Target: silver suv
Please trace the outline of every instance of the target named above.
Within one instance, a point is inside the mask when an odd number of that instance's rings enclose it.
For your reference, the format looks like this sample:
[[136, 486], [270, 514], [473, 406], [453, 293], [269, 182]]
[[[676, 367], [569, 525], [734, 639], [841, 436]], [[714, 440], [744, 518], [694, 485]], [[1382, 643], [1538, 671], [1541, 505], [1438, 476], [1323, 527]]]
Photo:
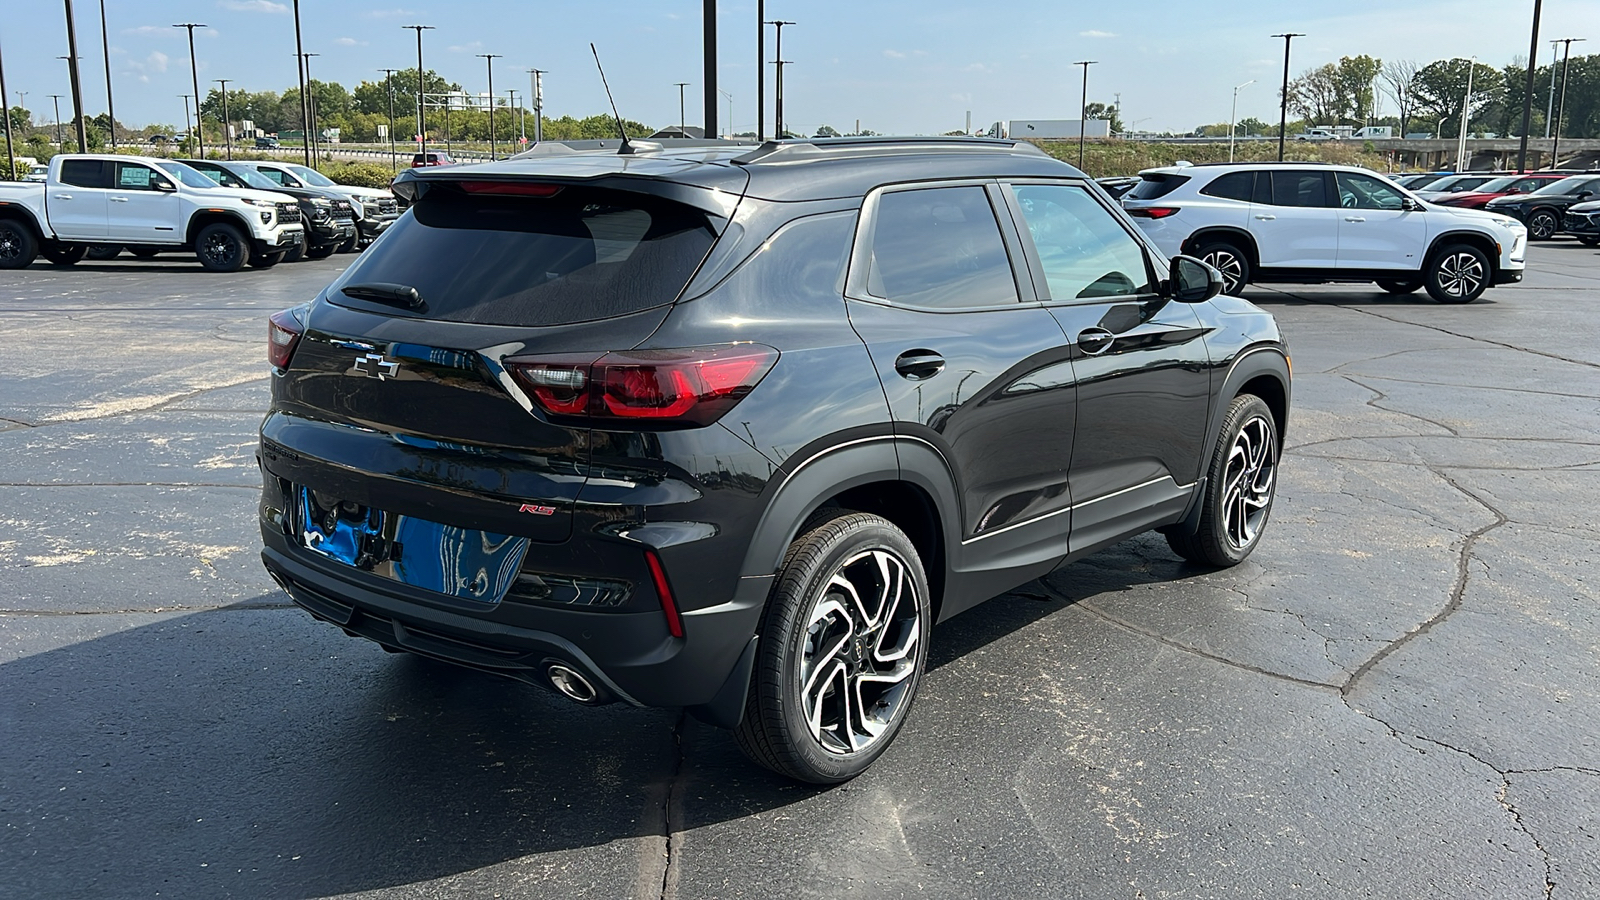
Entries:
[[1469, 303], [1489, 287], [1522, 280], [1528, 233], [1522, 224], [1509, 216], [1430, 204], [1379, 174], [1357, 167], [1304, 163], [1245, 163], [1165, 167], [1141, 171], [1141, 182], [1121, 198], [1125, 209], [1165, 254], [1197, 256], [1223, 271], [1226, 291], [1233, 294], [1248, 283], [1374, 282], [1385, 291], [1402, 295], [1424, 287], [1438, 303]]

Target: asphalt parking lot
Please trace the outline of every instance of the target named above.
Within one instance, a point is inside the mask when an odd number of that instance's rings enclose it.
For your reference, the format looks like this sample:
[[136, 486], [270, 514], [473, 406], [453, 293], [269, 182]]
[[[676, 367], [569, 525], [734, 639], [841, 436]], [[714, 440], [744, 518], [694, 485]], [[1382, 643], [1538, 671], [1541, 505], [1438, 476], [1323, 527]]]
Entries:
[[1130, 541], [959, 617], [933, 632], [931, 668], [904, 736], [863, 778], [827, 791], [790, 784], [743, 760], [726, 734], [666, 710], [584, 709], [515, 683], [385, 652], [298, 612], [257, 561], [255, 430], [266, 404], [265, 316], [311, 295], [352, 257], [216, 276], [180, 260], [35, 267], [0, 278], [0, 896], [147, 897], [601, 897], [1575, 898], [1600, 896], [1600, 641], [1593, 514], [1600, 501], [1600, 255], [1566, 240], [1533, 246], [1528, 281], [1461, 308], [1349, 286], [1247, 291], [1278, 316], [1293, 344], [1296, 385], [1280, 494], [1266, 541], [1244, 566], [1214, 574], [1184, 565], [1154, 536]]

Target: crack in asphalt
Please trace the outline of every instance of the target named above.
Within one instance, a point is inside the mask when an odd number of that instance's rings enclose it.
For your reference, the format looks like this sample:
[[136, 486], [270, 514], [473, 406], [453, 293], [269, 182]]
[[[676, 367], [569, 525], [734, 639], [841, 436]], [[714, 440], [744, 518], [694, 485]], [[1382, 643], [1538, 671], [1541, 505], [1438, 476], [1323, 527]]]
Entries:
[[[1533, 394], [1537, 395], [1578, 399], [1600, 400], [1600, 396], [1592, 394], [1583, 394], [1512, 387], [1464, 384], [1411, 379], [1359, 373], [1361, 377], [1398, 383], [1458, 389]], [[1340, 373], [1340, 377], [1349, 377], [1343, 373]]]
[[672, 730], [674, 744], [675, 764], [667, 785], [661, 806], [664, 860], [659, 895], [660, 900], [667, 900], [675, 894], [678, 861], [674, 838], [675, 824], [680, 817], [677, 807], [681, 800], [681, 783], [684, 773], [685, 755], [683, 745], [684, 727], [687, 721], [687, 712], [681, 710]]
[[1406, 411], [1377, 405], [1380, 401], [1388, 399], [1387, 394], [1369, 385], [1363, 383], [1351, 375], [1341, 374], [1341, 378], [1376, 395], [1373, 399], [1366, 400], [1364, 404], [1371, 408], [1416, 419], [1444, 430], [1452, 436], [1460, 436], [1459, 430], [1454, 427], [1418, 414]]
[[1455, 436], [1435, 435], [1399, 434], [1397, 435], [1355, 435], [1327, 438], [1286, 447], [1285, 451], [1302, 449], [1332, 443], [1366, 440], [1429, 440], [1449, 437], [1462, 441], [1543, 443], [1588, 447], [1600, 447], [1600, 442], [1563, 438], [1519, 436], [1481, 436], [1461, 435]]
[[[1600, 465], [1600, 460], [1586, 461], [1555, 466], [1517, 466], [1449, 464], [1448, 469], [1464, 471], [1525, 472], [1550, 472], [1585, 469], [1591, 466]], [[1377, 465], [1393, 465], [1420, 468], [1433, 468], [1434, 463], [1378, 459], [1362, 457], [1312, 453], [1305, 456], [1316, 459], [1365, 463]]]
[[71, 424], [80, 424], [124, 417], [131, 415], [165, 411], [174, 405], [213, 392], [270, 380], [271, 374], [255, 377], [199, 389], [170, 396], [149, 405], [136, 408], [124, 409], [100, 415], [89, 415], [78, 417], [71, 416], [71, 409], [62, 418], [50, 421], [40, 422], [30, 427], [41, 428], [52, 425]]

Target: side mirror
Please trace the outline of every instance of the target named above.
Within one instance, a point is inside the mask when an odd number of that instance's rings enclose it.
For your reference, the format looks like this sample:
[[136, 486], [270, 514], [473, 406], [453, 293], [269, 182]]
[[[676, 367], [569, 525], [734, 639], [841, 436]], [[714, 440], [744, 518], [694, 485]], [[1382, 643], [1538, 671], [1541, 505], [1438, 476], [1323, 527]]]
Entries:
[[1583, 201], [1593, 196], [1593, 192], [1588, 190], [1578, 191], [1575, 198], [1579, 201]]
[[176, 186], [171, 182], [164, 179], [157, 179], [151, 182], [152, 186], [156, 191], [163, 192], [176, 192]]
[[1183, 303], [1201, 303], [1218, 296], [1223, 290], [1224, 282], [1222, 273], [1211, 265], [1190, 256], [1178, 255], [1171, 260], [1169, 271], [1169, 294], [1172, 300]]
[[1401, 207], [1403, 211], [1414, 212], [1420, 212], [1426, 208], [1419, 202], [1411, 197], [1403, 197]]

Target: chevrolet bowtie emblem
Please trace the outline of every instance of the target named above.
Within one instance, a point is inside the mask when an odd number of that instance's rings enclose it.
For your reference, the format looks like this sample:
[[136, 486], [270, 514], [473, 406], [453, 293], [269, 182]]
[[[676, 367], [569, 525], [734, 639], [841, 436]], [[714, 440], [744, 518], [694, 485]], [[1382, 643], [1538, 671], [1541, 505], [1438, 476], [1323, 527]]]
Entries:
[[385, 358], [380, 354], [369, 353], [357, 357], [347, 374], [360, 374], [366, 377], [382, 380], [389, 378], [398, 377], [399, 363]]

